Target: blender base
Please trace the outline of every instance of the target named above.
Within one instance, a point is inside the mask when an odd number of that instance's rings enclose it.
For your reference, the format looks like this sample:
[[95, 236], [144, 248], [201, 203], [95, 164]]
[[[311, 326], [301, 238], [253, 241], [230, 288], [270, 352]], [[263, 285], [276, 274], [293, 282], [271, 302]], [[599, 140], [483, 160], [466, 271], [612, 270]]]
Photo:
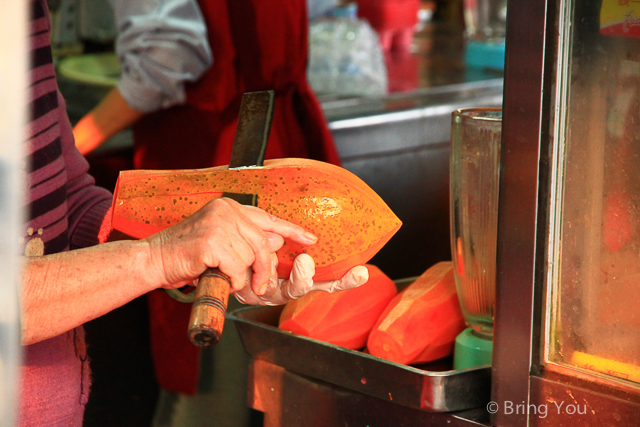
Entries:
[[467, 328], [457, 336], [455, 341], [454, 356], [454, 369], [457, 370], [467, 368], [476, 367], [484, 365], [491, 365], [492, 361], [492, 356], [493, 344], [492, 340], [484, 338], [473, 333], [471, 328]]

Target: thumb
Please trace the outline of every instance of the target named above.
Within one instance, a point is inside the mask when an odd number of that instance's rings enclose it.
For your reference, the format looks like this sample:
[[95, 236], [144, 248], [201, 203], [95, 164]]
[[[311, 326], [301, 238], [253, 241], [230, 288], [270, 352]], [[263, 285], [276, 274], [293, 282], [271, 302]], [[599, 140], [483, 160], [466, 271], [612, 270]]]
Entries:
[[278, 234], [270, 232], [265, 232], [268, 241], [270, 252], [274, 252], [278, 250], [283, 246], [284, 242], [284, 240], [282, 236]]
[[309, 292], [313, 285], [313, 277], [315, 274], [315, 263], [313, 259], [310, 255], [304, 253], [299, 255], [295, 258], [288, 282], [282, 284], [287, 287], [283, 289], [285, 296], [291, 299], [297, 299]]

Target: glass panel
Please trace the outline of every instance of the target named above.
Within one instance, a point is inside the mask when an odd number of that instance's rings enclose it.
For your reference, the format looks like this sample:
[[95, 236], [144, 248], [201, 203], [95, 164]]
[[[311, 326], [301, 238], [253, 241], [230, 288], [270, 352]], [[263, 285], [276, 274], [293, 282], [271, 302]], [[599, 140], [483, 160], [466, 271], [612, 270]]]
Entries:
[[629, 17], [640, 16], [640, 2], [613, 0], [590, 0], [564, 4], [567, 20], [560, 32], [557, 96], [555, 116], [557, 145], [556, 151], [554, 199], [556, 205], [552, 210], [550, 244], [550, 289], [546, 360], [593, 373], [640, 383], [640, 42], [629, 23]]

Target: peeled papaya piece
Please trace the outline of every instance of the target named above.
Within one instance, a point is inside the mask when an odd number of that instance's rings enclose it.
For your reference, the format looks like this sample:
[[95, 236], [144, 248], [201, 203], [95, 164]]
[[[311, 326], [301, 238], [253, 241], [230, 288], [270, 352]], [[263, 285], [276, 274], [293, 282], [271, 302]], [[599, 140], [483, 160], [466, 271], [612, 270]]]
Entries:
[[258, 194], [258, 207], [278, 217], [299, 225], [318, 236], [318, 241], [314, 246], [303, 247], [287, 239], [278, 253], [279, 262], [278, 273], [281, 278], [288, 278], [295, 257], [302, 252], [310, 254], [316, 262], [315, 280], [328, 280], [340, 278], [353, 266], [367, 263], [401, 227], [401, 222], [378, 195], [359, 178], [347, 170], [327, 163], [306, 159], [289, 158], [269, 160], [260, 168], [230, 169], [226, 166], [194, 170], [154, 171], [140, 170], [121, 172], [114, 194], [112, 228], [135, 238], [144, 238], [176, 223], [192, 214], [212, 199], [221, 197], [223, 192], [253, 194]]
[[465, 328], [465, 323], [461, 310], [454, 281], [452, 262], [440, 262], [430, 268], [391, 301], [375, 324], [368, 338], [367, 347], [372, 355], [403, 364], [416, 364], [429, 362], [446, 356], [452, 353], [456, 336]]
[[310, 292], [299, 299], [290, 301], [283, 310], [280, 317], [279, 328], [301, 335], [313, 338], [351, 349], [359, 349], [365, 347], [369, 333], [382, 312], [390, 301], [397, 293], [397, 289], [393, 281], [378, 268], [372, 265], [366, 265], [369, 272], [369, 280], [363, 285], [354, 289], [332, 293], [317, 291]]

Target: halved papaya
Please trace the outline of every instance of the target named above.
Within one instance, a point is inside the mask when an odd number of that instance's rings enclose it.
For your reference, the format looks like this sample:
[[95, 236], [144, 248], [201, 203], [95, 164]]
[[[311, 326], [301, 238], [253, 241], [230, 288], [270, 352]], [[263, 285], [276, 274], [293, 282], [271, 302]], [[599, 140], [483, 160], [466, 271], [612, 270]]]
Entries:
[[278, 253], [279, 263], [278, 273], [281, 278], [288, 278], [295, 257], [304, 252], [310, 254], [316, 262], [315, 280], [328, 280], [340, 278], [353, 266], [367, 263], [401, 227], [401, 222], [378, 195], [358, 177], [345, 169], [327, 163], [306, 159], [287, 158], [266, 161], [264, 167], [229, 170], [227, 166], [195, 170], [156, 171], [138, 170], [121, 172], [114, 194], [112, 228], [135, 238], [144, 238], [186, 218], [212, 199], [221, 197], [223, 192], [258, 194], [258, 207], [276, 216], [301, 226], [318, 237], [318, 243], [309, 247], [303, 247], [287, 239]]
[[360, 349], [365, 347], [369, 333], [378, 318], [389, 302], [397, 293], [397, 288], [393, 281], [374, 265], [366, 265], [369, 272], [369, 280], [363, 285], [354, 289], [332, 293], [320, 291], [313, 291], [298, 299], [290, 301], [284, 308], [280, 317], [279, 328], [301, 335], [313, 338], [351, 349]]
[[440, 262], [430, 268], [414, 282], [396, 296], [388, 305], [374, 326], [368, 338], [367, 348], [372, 355], [403, 364], [416, 364], [429, 362], [446, 356], [452, 353], [456, 336], [465, 328], [465, 323], [461, 310], [454, 281], [452, 262]]

